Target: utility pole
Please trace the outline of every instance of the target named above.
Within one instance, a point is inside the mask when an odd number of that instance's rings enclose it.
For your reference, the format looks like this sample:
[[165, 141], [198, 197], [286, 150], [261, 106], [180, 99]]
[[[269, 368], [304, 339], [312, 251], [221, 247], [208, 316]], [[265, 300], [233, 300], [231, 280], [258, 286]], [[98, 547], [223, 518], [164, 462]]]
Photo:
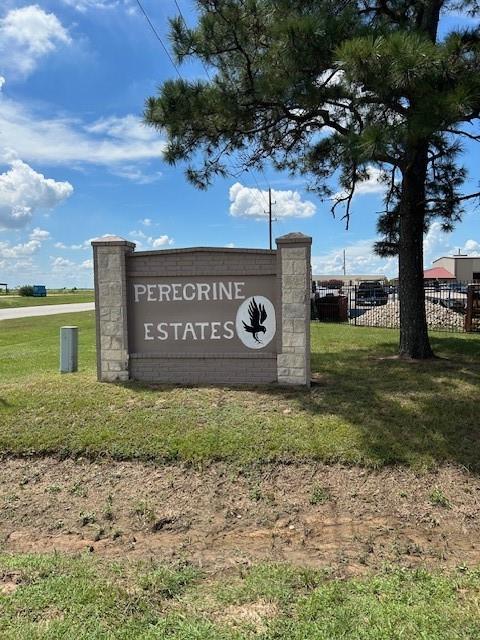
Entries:
[[268, 213], [269, 217], [269, 249], [272, 250], [272, 205], [277, 203], [275, 202], [277, 201], [272, 202], [272, 198], [271, 189], [269, 186], [269, 207], [268, 211], [264, 211], [264, 213]]

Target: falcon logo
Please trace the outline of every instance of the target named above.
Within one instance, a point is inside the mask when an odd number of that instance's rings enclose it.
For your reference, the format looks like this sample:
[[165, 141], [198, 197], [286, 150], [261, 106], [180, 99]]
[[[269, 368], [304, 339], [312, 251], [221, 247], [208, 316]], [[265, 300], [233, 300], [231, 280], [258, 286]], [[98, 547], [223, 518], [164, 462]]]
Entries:
[[262, 341], [258, 339], [258, 333], [266, 333], [266, 327], [262, 324], [267, 318], [267, 314], [264, 305], [261, 304], [257, 305], [254, 297], [250, 302], [248, 309], [250, 320], [250, 325], [248, 325], [243, 321], [243, 325], [246, 332], [251, 333], [254, 339], [257, 343], [261, 343]]
[[256, 350], [265, 348], [274, 338], [276, 331], [276, 324], [275, 309], [269, 298], [261, 295], [255, 295], [244, 300], [237, 311], [236, 324], [236, 332], [238, 337], [247, 348]]

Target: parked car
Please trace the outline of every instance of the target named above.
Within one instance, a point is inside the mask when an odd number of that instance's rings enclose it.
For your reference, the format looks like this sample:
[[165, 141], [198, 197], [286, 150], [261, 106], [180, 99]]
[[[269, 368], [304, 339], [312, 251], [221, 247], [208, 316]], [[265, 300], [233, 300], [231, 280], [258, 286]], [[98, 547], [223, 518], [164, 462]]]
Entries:
[[446, 283], [437, 289], [425, 289], [425, 296], [426, 300], [452, 310], [459, 312], [464, 312], [466, 307], [467, 297], [466, 290], [464, 291], [460, 288], [455, 289]]
[[439, 303], [446, 308], [456, 311], [461, 312], [465, 312], [466, 302], [466, 298], [448, 298], [442, 299]]
[[388, 304], [388, 293], [383, 284], [379, 281], [364, 281], [359, 284], [356, 290], [356, 294], [355, 299], [356, 305], [365, 305], [369, 304], [373, 306]]
[[466, 284], [456, 282], [458, 283], [452, 283], [446, 286], [452, 291], [458, 292], [460, 293], [467, 294], [468, 290], [468, 288]]

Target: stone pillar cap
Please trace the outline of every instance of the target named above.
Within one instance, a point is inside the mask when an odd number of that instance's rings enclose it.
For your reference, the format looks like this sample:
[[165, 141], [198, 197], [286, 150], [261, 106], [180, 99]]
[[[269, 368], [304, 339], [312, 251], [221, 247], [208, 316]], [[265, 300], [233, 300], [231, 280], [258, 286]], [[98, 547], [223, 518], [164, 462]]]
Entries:
[[302, 244], [307, 245], [312, 243], [312, 237], [311, 237], [299, 232], [293, 232], [282, 236], [276, 239], [276, 244]]
[[126, 246], [130, 247], [135, 248], [136, 244], [135, 243], [122, 238], [118, 236], [104, 236], [95, 239], [91, 241], [91, 246], [104, 246], [102, 245], [111, 246]]

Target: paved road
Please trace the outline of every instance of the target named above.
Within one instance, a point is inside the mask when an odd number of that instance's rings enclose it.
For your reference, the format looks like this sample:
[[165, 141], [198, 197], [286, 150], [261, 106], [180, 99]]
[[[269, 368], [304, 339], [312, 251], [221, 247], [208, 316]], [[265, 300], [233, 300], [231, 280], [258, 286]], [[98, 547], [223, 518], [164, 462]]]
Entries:
[[56, 314], [80, 312], [94, 310], [95, 306], [94, 302], [88, 302], [86, 303], [78, 303], [51, 305], [44, 305], [28, 307], [23, 307], [8, 309], [0, 309], [0, 321], [3, 320], [27, 317], [52, 315]]

